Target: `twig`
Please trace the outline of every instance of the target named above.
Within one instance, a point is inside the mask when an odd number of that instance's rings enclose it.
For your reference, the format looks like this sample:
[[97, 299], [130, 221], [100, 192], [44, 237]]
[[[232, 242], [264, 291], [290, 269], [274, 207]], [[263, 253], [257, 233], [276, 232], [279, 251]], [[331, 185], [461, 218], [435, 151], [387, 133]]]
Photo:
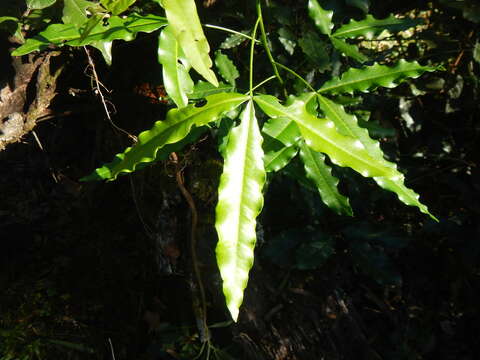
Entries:
[[[137, 137], [131, 134], [127, 131], [121, 128], [114, 123], [111, 117], [110, 112], [107, 105], [107, 100], [105, 98], [102, 91], [102, 86], [107, 92], [108, 90], [99, 80], [98, 74], [97, 74], [95, 65], [91, 56], [86, 46], [83, 46], [88, 59], [89, 65], [92, 71], [93, 80], [95, 81], [95, 86], [94, 90], [100, 97], [107, 118], [112, 126], [117, 130], [125, 134], [136, 143], [137, 141]], [[111, 102], [108, 101], [112, 106]]]
[[192, 282], [192, 289], [194, 305], [194, 311], [197, 318], [197, 324], [201, 341], [205, 343], [210, 341], [210, 336], [207, 324], [206, 309], [206, 299], [205, 292], [198, 264], [198, 261], [196, 251], [196, 233], [198, 221], [198, 215], [193, 197], [186, 188], [184, 183], [183, 172], [182, 174], [183, 168], [179, 162], [177, 153], [173, 152], [170, 154], [170, 158], [175, 167], [175, 176], [177, 184], [191, 211], [191, 221], [190, 246], [193, 269], [200, 294], [200, 298], [201, 308], [198, 307], [197, 290]]

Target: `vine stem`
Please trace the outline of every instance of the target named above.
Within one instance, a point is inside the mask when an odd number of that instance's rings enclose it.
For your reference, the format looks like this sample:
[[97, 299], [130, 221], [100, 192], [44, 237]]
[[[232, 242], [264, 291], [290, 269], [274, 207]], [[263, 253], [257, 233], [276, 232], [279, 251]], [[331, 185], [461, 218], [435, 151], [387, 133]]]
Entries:
[[263, 19], [261, 4], [259, 0], [257, 0], [257, 11], [258, 17], [260, 20], [260, 24], [261, 36], [264, 47], [267, 53], [267, 55], [272, 65], [275, 75], [283, 87], [284, 83], [283, 79], [280, 75], [275, 62], [269, 48], [265, 29]]
[[[197, 292], [193, 284], [192, 289], [194, 305], [194, 312], [197, 318], [197, 325], [199, 329], [199, 334], [200, 338], [203, 343], [210, 343], [210, 336], [207, 324], [206, 305], [206, 300], [205, 291], [201, 277], [196, 250], [196, 246], [197, 242], [196, 233], [198, 221], [198, 214], [194, 200], [192, 196], [185, 186], [182, 170], [176, 153], [172, 152], [170, 155], [170, 159], [175, 166], [175, 176], [177, 184], [190, 209], [191, 215], [190, 247], [193, 270], [200, 295], [201, 309], [198, 308], [195, 297]], [[199, 309], [202, 314], [197, 314]]]
[[252, 37], [250, 53], [250, 59], [249, 80], [249, 96], [253, 98], [253, 70], [254, 54], [254, 50], [256, 35], [257, 29], [262, 18], [258, 17], [256, 22], [252, 33]]

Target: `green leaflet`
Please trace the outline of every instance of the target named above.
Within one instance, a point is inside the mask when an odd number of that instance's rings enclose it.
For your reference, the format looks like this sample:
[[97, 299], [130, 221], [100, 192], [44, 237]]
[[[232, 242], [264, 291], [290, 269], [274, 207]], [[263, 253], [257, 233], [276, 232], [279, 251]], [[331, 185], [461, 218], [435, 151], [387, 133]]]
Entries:
[[27, 39], [24, 44], [11, 53], [14, 56], [20, 56], [30, 53], [34, 51], [47, 49], [50, 44], [61, 46], [65, 45], [76, 46], [90, 45], [98, 41], [102, 42], [106, 42], [120, 39], [128, 41], [133, 40], [138, 32], [152, 32], [167, 24], [166, 18], [154, 15], [141, 16], [137, 14], [132, 14], [125, 18], [113, 16], [108, 19], [108, 25], [105, 26], [101, 23], [97, 24], [92, 30], [88, 36], [83, 39], [79, 30], [74, 25], [56, 24], [51, 25], [34, 37]]
[[232, 129], [225, 153], [224, 169], [220, 179], [218, 202], [216, 209], [216, 228], [219, 239], [216, 249], [217, 261], [223, 281], [223, 290], [226, 300], [227, 306], [234, 321], [238, 318], [239, 309], [243, 300], [243, 293], [248, 281], [248, 274], [253, 264], [254, 258], [254, 248], [256, 240], [256, 218], [260, 212], [263, 205], [263, 198], [262, 189], [264, 185], [266, 176], [263, 161], [262, 138], [254, 112], [253, 103], [250, 99], [242, 115], [240, 125]]
[[278, 171], [284, 167], [295, 157], [298, 152], [298, 148], [297, 143], [301, 136], [299, 129], [295, 122], [289, 118], [281, 117], [274, 118], [271, 118], [263, 125], [262, 132], [267, 135], [264, 140], [264, 148], [265, 154], [264, 161], [266, 172], [274, 172]]
[[308, 0], [308, 10], [310, 18], [314, 20], [316, 26], [323, 34], [330, 35], [334, 25], [332, 24], [333, 11], [328, 11], [323, 9], [316, 0]]
[[218, 81], [213, 71], [211, 70], [212, 62], [209, 56], [210, 47], [203, 31], [197, 12], [194, 0], [162, 0], [162, 6], [164, 7], [168, 21], [176, 38], [179, 43], [192, 67], [208, 81], [218, 87]]
[[393, 173], [389, 176], [375, 177], [374, 179], [380, 187], [396, 193], [400, 201], [408, 205], [418, 207], [421, 212], [426, 214], [436, 220], [436, 218], [428, 211], [427, 207], [419, 202], [419, 195], [412, 190], [407, 188], [404, 184], [404, 175], [397, 170], [395, 164], [384, 159], [383, 154], [378, 141], [371, 139], [366, 129], [362, 128], [358, 125], [356, 117], [345, 112], [343, 107], [320, 95], [317, 95], [319, 106], [327, 118], [334, 123], [339, 133], [351, 137], [360, 143], [371, 157], [376, 161], [392, 169]]
[[264, 125], [262, 129], [262, 132], [277, 140], [286, 146], [290, 146], [296, 143], [300, 139], [301, 135], [297, 125], [296, 125], [294, 121], [289, 118], [283, 117], [276, 117], [268, 120]]
[[423, 23], [422, 20], [406, 18], [399, 19], [392, 15], [384, 19], [376, 19], [371, 15], [367, 15], [365, 19], [360, 21], [351, 20], [349, 23], [342, 26], [334, 32], [332, 36], [339, 38], [355, 38], [359, 36], [363, 36], [367, 39], [371, 39], [386, 30], [394, 32], [405, 30]]
[[352, 58], [361, 63], [365, 62], [369, 60], [367, 56], [361, 53], [356, 45], [350, 44], [346, 42], [346, 41], [342, 39], [338, 39], [334, 37], [330, 37], [333, 46], [342, 53], [347, 56]]
[[265, 136], [263, 146], [265, 154], [264, 159], [265, 170], [268, 172], [276, 172], [284, 168], [295, 157], [298, 152], [298, 146], [296, 145], [286, 146], [278, 141], [268, 136]]
[[159, 62], [162, 64], [162, 72], [165, 89], [167, 93], [179, 108], [184, 107], [188, 105], [188, 97], [187, 95], [193, 92], [194, 84], [188, 72], [189, 72], [190, 66], [176, 40], [172, 31], [171, 26], [167, 26], [162, 31], [159, 38], [158, 55]]
[[391, 88], [396, 87], [399, 83], [407, 78], [416, 78], [425, 72], [430, 72], [438, 70], [436, 67], [422, 66], [416, 62], [408, 62], [402, 59], [394, 67], [389, 67], [384, 65], [376, 64], [358, 69], [352, 68], [343, 73], [340, 77], [333, 78], [322, 85], [318, 92], [331, 94], [348, 93], [352, 94], [355, 91], [369, 92], [381, 86]]
[[337, 187], [339, 180], [331, 174], [331, 167], [326, 164], [324, 155], [311, 149], [302, 141], [300, 144], [300, 156], [304, 164], [307, 177], [315, 184], [321, 197], [322, 201], [339, 215], [353, 216], [353, 212], [350, 205], [347, 197], [341, 195]]
[[236, 67], [233, 62], [229, 59], [227, 55], [223, 54], [220, 50], [217, 50], [215, 58], [215, 64], [221, 76], [230, 84], [235, 87], [236, 83], [235, 81], [240, 75]]
[[306, 108], [307, 100], [295, 100], [292, 105], [285, 107], [281, 105], [275, 97], [266, 95], [259, 95], [254, 97], [255, 102], [259, 105], [266, 114], [271, 117], [286, 117], [296, 122], [304, 139], [309, 147], [316, 151], [325, 153], [329, 156], [332, 162], [340, 166], [345, 166], [350, 167], [361, 174], [366, 177], [383, 176], [393, 176], [392, 169], [370, 157], [362, 145], [358, 143], [355, 139], [345, 136], [337, 132], [333, 122], [325, 119], [319, 119], [309, 113]]
[[224, 113], [231, 110], [248, 99], [245, 95], [234, 93], [223, 93], [212, 95], [206, 98], [207, 102], [204, 106], [200, 107], [190, 105], [181, 109], [172, 109], [167, 114], [166, 120], [155, 122], [154, 126], [150, 130], [142, 132], [138, 137], [138, 143], [133, 146], [128, 148], [122, 153], [116, 155], [114, 161], [103, 166], [87, 177], [82, 178], [82, 181], [101, 180], [115, 180], [120, 173], [126, 173], [133, 172], [139, 164], [154, 161], [157, 151], [166, 145], [175, 143], [181, 140], [187, 136], [193, 126], [200, 127], [214, 121]]

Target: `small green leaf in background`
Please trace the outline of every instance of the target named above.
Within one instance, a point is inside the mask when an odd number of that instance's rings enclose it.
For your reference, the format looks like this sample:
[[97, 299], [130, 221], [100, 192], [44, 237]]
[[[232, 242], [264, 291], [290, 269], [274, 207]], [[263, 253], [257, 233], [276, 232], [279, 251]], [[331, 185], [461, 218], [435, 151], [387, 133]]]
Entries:
[[342, 26], [334, 32], [332, 36], [339, 38], [355, 38], [361, 36], [365, 37], [367, 39], [371, 39], [375, 36], [380, 35], [383, 31], [387, 30], [391, 32], [396, 32], [408, 29], [423, 23], [423, 20], [406, 18], [398, 18], [392, 15], [384, 19], [376, 19], [371, 15], [367, 15], [365, 19], [360, 21], [351, 20], [349, 23]]
[[205, 36], [198, 16], [196, 6], [194, 0], [163, 0], [161, 3], [165, 10], [168, 21], [171, 26], [176, 39], [179, 43], [187, 58], [192, 67], [209, 82], [218, 87], [218, 81], [213, 71], [211, 70], [212, 64], [209, 54], [210, 48], [207, 40]]
[[48, 7], [56, 3], [57, 0], [26, 0], [27, 7], [32, 10], [43, 9]]
[[476, 62], [480, 64], [480, 43], [477, 41], [474, 48], [473, 53], [473, 57]]
[[320, 39], [320, 38], [315, 32], [309, 31], [302, 36], [299, 40], [299, 44], [302, 50], [307, 56], [310, 61], [317, 67], [317, 72], [323, 72], [329, 69], [331, 66], [328, 46], [326, 42]]
[[348, 198], [340, 194], [338, 187], [339, 180], [333, 176], [331, 167], [325, 163], [325, 157], [322, 153], [316, 152], [310, 149], [303, 140], [300, 144], [300, 156], [304, 164], [306, 175], [316, 186], [323, 202], [327, 206], [339, 215], [353, 216], [353, 211], [350, 206]]
[[179, 108], [185, 107], [188, 103], [188, 94], [193, 92], [194, 83], [189, 74], [190, 66], [174, 36], [173, 32], [170, 26], [166, 26], [160, 34], [158, 49], [158, 59], [162, 66], [162, 73], [165, 90], [170, 97]]
[[294, 34], [289, 30], [285, 27], [281, 27], [278, 31], [279, 39], [280, 43], [281, 43], [288, 54], [293, 55], [295, 47], [296, 47], [296, 38]]
[[350, 57], [361, 63], [365, 62], [369, 60], [367, 56], [360, 52], [360, 51], [356, 45], [350, 44], [345, 41], [346, 40], [335, 38], [336, 37], [331, 37], [330, 39], [332, 43], [333, 46], [339, 51], [348, 57]]
[[96, 4], [90, 1], [82, 0], [64, 0], [64, 6], [62, 20], [65, 24], [71, 25], [75, 25], [79, 26], [84, 24], [87, 20], [87, 9], [96, 6]]
[[240, 125], [232, 129], [225, 152], [224, 170], [221, 176], [218, 192], [218, 203], [216, 209], [216, 228], [219, 240], [216, 249], [217, 261], [223, 281], [223, 290], [228, 308], [234, 321], [237, 321], [240, 307], [243, 301], [243, 294], [248, 282], [249, 272], [254, 262], [254, 249], [256, 241], [256, 218], [263, 207], [263, 196], [262, 191], [265, 181], [266, 175], [263, 162], [262, 137], [255, 115], [253, 103], [250, 99], [242, 115]]
[[[247, 40], [244, 36], [237, 34], [232, 34], [228, 36], [227, 36], [225, 40], [220, 44], [219, 48], [222, 49], [230, 49], [238, 46]], [[250, 33], [250, 31], [240, 31], [245, 34], [246, 34]]]
[[328, 235], [318, 232], [309, 234], [311, 235], [309, 239], [301, 244], [299, 248], [295, 251], [296, 267], [300, 270], [306, 270], [315, 269], [321, 266], [335, 253], [333, 239]]
[[391, 67], [379, 64], [375, 64], [358, 69], [351, 68], [338, 77], [333, 78], [325, 83], [319, 90], [320, 93], [328, 93], [332, 94], [347, 93], [351, 94], [356, 91], [368, 92], [373, 90], [380, 86], [390, 88], [396, 87], [399, 83], [408, 78], [416, 78], [425, 72], [432, 72], [438, 70], [436, 67], [422, 66], [416, 62], [408, 62], [402, 59], [395, 65]]
[[215, 64], [220, 74], [223, 78], [228, 83], [235, 87], [236, 83], [235, 80], [240, 76], [238, 71], [236, 67], [233, 62], [229, 59], [227, 55], [223, 54], [219, 49], [215, 54]]
[[369, 12], [370, 4], [370, 0], [346, 0], [347, 5], [349, 5], [357, 8], [363, 11], [365, 14]]
[[308, 0], [308, 10], [310, 18], [314, 20], [315, 24], [322, 34], [330, 35], [334, 25], [332, 24], [333, 11], [324, 10], [319, 4], [316, 0]]
[[118, 15], [127, 10], [130, 6], [136, 2], [136, 0], [101, 0], [100, 3], [110, 12], [114, 15]]

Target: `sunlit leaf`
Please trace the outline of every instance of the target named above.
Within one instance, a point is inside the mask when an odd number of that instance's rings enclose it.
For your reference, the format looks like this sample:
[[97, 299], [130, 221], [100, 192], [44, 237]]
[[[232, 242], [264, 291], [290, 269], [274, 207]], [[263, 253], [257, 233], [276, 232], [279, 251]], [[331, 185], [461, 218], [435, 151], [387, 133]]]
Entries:
[[330, 35], [332, 29], [334, 25], [332, 24], [333, 11], [324, 10], [319, 4], [317, 0], [308, 0], [308, 10], [310, 18], [314, 20], [315, 24], [322, 34]]
[[300, 139], [301, 135], [297, 125], [292, 119], [284, 117], [276, 117], [268, 120], [264, 125], [261, 131], [266, 134], [287, 146], [290, 146], [296, 143]]
[[228, 308], [232, 317], [236, 321], [238, 317], [239, 309], [243, 301], [243, 293], [248, 281], [248, 274], [253, 264], [256, 238], [256, 218], [260, 212], [263, 205], [263, 197], [262, 190], [266, 176], [263, 161], [262, 138], [254, 112], [253, 102], [249, 101], [241, 117], [240, 125], [232, 129], [225, 153], [224, 169], [220, 179], [218, 204], [216, 208], [216, 228], [219, 239], [216, 250], [217, 260], [223, 282], [223, 290]]
[[154, 126], [150, 130], [142, 132], [138, 137], [138, 143], [133, 146], [128, 148], [122, 153], [116, 155], [114, 161], [103, 166], [90, 175], [82, 179], [83, 181], [100, 180], [113, 180], [121, 173], [129, 173], [135, 171], [138, 164], [151, 162], [155, 159], [157, 151], [166, 145], [176, 143], [186, 137], [194, 126], [200, 127], [214, 121], [224, 113], [232, 109], [245, 101], [248, 98], [244, 95], [233, 93], [224, 93], [210, 96], [206, 98], [207, 103], [201, 107], [197, 107], [190, 105], [181, 109], [174, 108], [168, 112], [165, 120], [155, 122]]
[[385, 65], [375, 64], [371, 66], [366, 66], [360, 69], [352, 68], [343, 73], [340, 77], [336, 77], [326, 82], [319, 90], [320, 93], [328, 93], [332, 94], [347, 93], [352, 93], [356, 91], [367, 92], [371, 91], [379, 87], [384, 87], [391, 88], [395, 87], [404, 80], [408, 78], [416, 78], [425, 72], [437, 71], [438, 67], [423, 66], [415, 62], [408, 62], [402, 59], [395, 66], [391, 67]]
[[107, 25], [97, 24], [92, 30], [88, 36], [82, 39], [80, 31], [75, 25], [57, 24], [53, 24], [48, 27], [37, 35], [26, 40], [24, 44], [11, 53], [14, 57], [27, 54], [35, 51], [47, 49], [49, 45], [65, 46], [63, 45], [78, 46], [89, 45], [97, 41], [106, 42], [121, 39], [127, 41], [133, 40], [138, 32], [152, 32], [166, 25], [168, 21], [163, 17], [153, 15], [141, 16], [137, 14], [132, 14], [127, 17], [123, 18], [116, 16], [109, 17]]
[[159, 62], [162, 64], [162, 72], [165, 89], [167, 93], [179, 108], [186, 106], [188, 103], [188, 94], [193, 91], [194, 84], [188, 72], [190, 68], [189, 64], [185, 57], [174, 36], [171, 27], [167, 26], [162, 31], [159, 38], [158, 55]]
[[356, 117], [345, 112], [343, 107], [322, 96], [318, 95], [318, 99], [320, 107], [327, 119], [333, 122], [339, 133], [350, 137], [359, 142], [371, 158], [375, 159], [376, 162], [392, 169], [392, 174], [388, 176], [374, 177], [374, 179], [380, 187], [396, 193], [400, 201], [408, 205], [418, 207], [421, 212], [427, 214], [435, 219], [433, 215], [429, 213], [428, 208], [419, 201], [419, 195], [412, 190], [407, 188], [404, 184], [404, 175], [398, 171], [395, 164], [384, 159], [383, 153], [378, 142], [370, 137], [367, 130], [358, 125]]
[[162, 6], [164, 7], [168, 21], [171, 26], [175, 37], [179, 43], [192, 67], [208, 81], [217, 87], [218, 83], [217, 79], [213, 71], [211, 70], [212, 64], [209, 54], [210, 48], [207, 40], [204, 34], [197, 12], [196, 6], [194, 0], [162, 0]]
[[296, 47], [296, 36], [286, 27], [281, 27], [278, 31], [278, 38], [280, 42], [283, 46], [286, 51], [291, 55], [293, 55], [295, 47]]
[[321, 153], [311, 150], [303, 140], [300, 144], [300, 157], [303, 161], [307, 177], [316, 185], [321, 198], [325, 205], [326, 205], [338, 214], [341, 215], [353, 216], [353, 212], [349, 203], [348, 198], [339, 193], [338, 186], [339, 180], [331, 174], [332, 170], [325, 162], [325, 156]]
[[309, 113], [306, 108], [307, 101], [301, 100], [295, 100], [293, 104], [287, 107], [282, 106], [275, 97], [264, 95], [259, 95], [254, 97], [255, 102], [259, 105], [266, 114], [271, 117], [285, 117], [295, 121], [299, 128], [304, 139], [309, 147], [316, 151], [326, 153], [333, 163], [342, 166], [350, 167], [361, 174], [366, 177], [381, 176], [392, 176], [392, 169], [378, 162], [369, 156], [368, 154], [356, 140], [338, 133], [333, 122], [326, 119], [319, 119]]
[[367, 39], [371, 39], [375, 36], [380, 35], [385, 30], [392, 32], [396, 32], [408, 29], [423, 23], [423, 20], [406, 18], [398, 18], [392, 15], [384, 19], [376, 19], [371, 15], [367, 15], [366, 18], [360, 21], [352, 20], [349, 23], [342, 26], [331, 35], [338, 38], [355, 38], [361, 36], [365, 37]]

